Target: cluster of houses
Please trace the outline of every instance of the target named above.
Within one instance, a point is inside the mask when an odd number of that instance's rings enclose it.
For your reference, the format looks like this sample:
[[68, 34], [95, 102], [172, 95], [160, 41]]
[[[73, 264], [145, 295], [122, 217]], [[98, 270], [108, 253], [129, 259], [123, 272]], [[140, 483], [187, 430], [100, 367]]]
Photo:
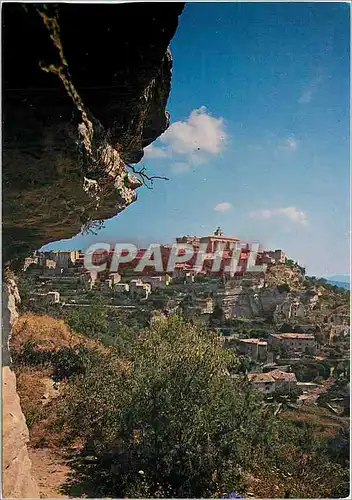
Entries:
[[281, 333], [279, 334], [271, 334], [266, 340], [254, 338], [237, 339], [239, 354], [244, 355], [253, 361], [264, 362], [270, 362], [271, 354], [274, 352], [280, 352], [283, 354], [289, 355], [293, 353], [315, 355], [317, 348], [317, 343], [313, 334], [299, 333]]
[[[223, 253], [220, 274], [229, 264], [234, 251], [238, 252], [238, 262], [233, 275], [245, 275], [248, 261], [251, 254], [251, 245], [240, 240], [236, 237], [225, 236], [219, 226], [213, 234], [201, 237], [197, 236], [184, 236], [176, 238], [176, 243], [189, 245], [193, 247], [194, 253], [187, 262], [179, 262], [173, 271], [173, 276], [190, 276], [195, 273], [208, 275], [212, 274], [212, 260], [214, 253], [221, 249]], [[32, 256], [27, 258], [24, 265], [24, 271], [32, 264], [61, 273], [60, 269], [65, 269], [74, 267], [84, 269], [84, 253], [80, 250], [53, 250], [51, 251], [38, 251]], [[285, 253], [280, 249], [274, 251], [259, 249], [256, 261], [256, 265], [285, 263], [286, 259]], [[96, 250], [92, 256], [93, 263], [97, 265], [105, 262], [109, 263], [113, 253], [113, 248], [110, 252]], [[139, 261], [143, 259], [146, 249], [140, 248], [137, 252], [136, 257], [130, 262], [122, 264], [123, 270], [135, 269]], [[163, 263], [168, 261], [172, 247], [170, 244], [159, 245]], [[205, 264], [201, 269], [197, 269], [198, 254], [204, 252]], [[151, 265], [146, 274], [150, 274], [150, 270], [155, 274], [163, 274], [167, 272], [156, 273]]]
[[[237, 339], [237, 349], [239, 354], [262, 366], [274, 366], [274, 358], [277, 353], [281, 351], [281, 357], [289, 357], [294, 356], [299, 357], [307, 354], [312, 355], [316, 354], [317, 348], [317, 343], [314, 334], [294, 333], [282, 333], [278, 334], [272, 334], [265, 340], [256, 338], [246, 339]], [[279, 391], [286, 394], [293, 392], [297, 389], [297, 380], [295, 374], [289, 371], [276, 369], [270, 370], [272, 371], [248, 373], [248, 378], [255, 387], [264, 394], [270, 394]]]
[[[216, 306], [220, 308], [225, 319], [240, 318], [264, 318], [271, 310], [275, 324], [289, 323], [294, 325], [309, 314], [320, 314], [320, 291], [316, 289], [300, 292], [281, 291], [276, 287], [267, 287], [266, 275], [246, 272], [247, 261], [250, 254], [250, 246], [233, 237], [226, 237], [218, 227], [214, 234], [203, 237], [185, 236], [176, 239], [176, 243], [189, 244], [196, 250], [205, 245], [208, 252], [215, 252], [219, 246], [229, 253], [234, 244], [240, 247], [239, 267], [230, 280], [215, 278], [206, 268], [201, 272], [194, 270], [192, 262], [177, 263], [173, 271], [156, 273], [154, 268], [136, 274], [134, 261], [117, 272], [110, 272], [109, 267], [103, 272], [90, 272], [84, 268], [84, 253], [80, 251], [60, 251], [38, 252], [25, 260], [24, 271], [39, 277], [40, 285], [32, 295], [32, 300], [43, 300], [55, 304], [62, 303], [88, 306], [86, 297], [93, 291], [110, 296], [113, 304], [109, 307], [136, 307], [127, 304], [130, 298], [140, 300], [152, 310], [154, 298], [164, 296], [165, 300], [161, 315], [173, 313], [182, 305], [184, 313], [190, 317], [196, 317], [208, 324]], [[250, 360], [257, 371], [248, 373], [248, 378], [255, 387], [264, 394], [271, 394], [278, 391], [288, 394], [297, 388], [297, 381], [294, 373], [277, 361], [315, 355], [317, 351], [316, 337], [311, 333], [293, 333], [274, 333], [265, 338], [238, 338], [238, 333], [218, 337], [223, 344], [234, 340], [238, 354]], [[343, 311], [338, 310], [323, 318], [332, 336], [346, 336], [349, 331], [349, 319]], [[285, 268], [286, 256], [282, 250], [266, 251], [260, 250], [255, 264], [279, 264], [273, 269]], [[164, 245], [162, 252], [164, 258], [168, 257], [172, 245]], [[136, 261], [143, 257], [143, 248], [137, 252]], [[98, 255], [97, 265], [106, 256]], [[171, 289], [171, 293], [161, 290]]]

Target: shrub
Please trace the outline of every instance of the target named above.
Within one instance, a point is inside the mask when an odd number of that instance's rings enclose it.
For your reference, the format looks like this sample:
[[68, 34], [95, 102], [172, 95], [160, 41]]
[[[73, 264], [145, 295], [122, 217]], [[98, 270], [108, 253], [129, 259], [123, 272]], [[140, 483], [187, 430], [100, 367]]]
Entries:
[[59, 381], [74, 376], [85, 373], [89, 369], [91, 364], [97, 361], [100, 357], [99, 353], [82, 345], [78, 345], [74, 347], [63, 347], [58, 350], [53, 352], [50, 360], [53, 368], [53, 372], [52, 376], [55, 381]]
[[65, 320], [71, 329], [78, 333], [81, 333], [91, 338], [97, 339], [108, 333], [108, 315], [104, 306], [104, 302], [101, 298], [97, 298], [91, 306], [86, 308], [73, 308], [66, 312], [65, 316]]
[[26, 341], [18, 352], [13, 350], [12, 358], [16, 366], [34, 366], [51, 367], [52, 377], [56, 381], [68, 378], [75, 375], [85, 373], [88, 368], [99, 359], [101, 355], [95, 350], [89, 349], [84, 346], [79, 344], [73, 347], [63, 346], [54, 350], [44, 348], [38, 345], [33, 341]]
[[29, 366], [34, 365], [44, 365], [50, 363], [51, 351], [44, 349], [40, 346], [33, 340], [27, 340], [21, 347], [19, 351], [11, 350], [11, 356], [14, 363], [18, 365], [25, 365]]
[[79, 434], [85, 440], [87, 452], [99, 458], [93, 480], [100, 488], [100, 494], [118, 497], [210, 497], [221, 487], [241, 491], [241, 470], [249, 464], [252, 449], [256, 442], [265, 440], [265, 419], [261, 409], [261, 402], [242, 378], [234, 379], [225, 374], [237, 363], [232, 354], [219, 347], [215, 336], [174, 316], [168, 321], [157, 323], [140, 338], [131, 351], [129, 369], [119, 370], [113, 357], [102, 367], [97, 366], [85, 377], [81, 377], [75, 385], [71, 385], [65, 417], [73, 435]]

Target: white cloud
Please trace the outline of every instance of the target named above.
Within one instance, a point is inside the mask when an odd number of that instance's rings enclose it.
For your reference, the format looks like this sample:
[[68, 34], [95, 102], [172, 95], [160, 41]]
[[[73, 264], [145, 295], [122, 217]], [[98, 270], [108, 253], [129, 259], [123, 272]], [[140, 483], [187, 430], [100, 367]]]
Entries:
[[206, 160], [208, 156], [214, 156], [219, 154], [225, 146], [227, 137], [224, 127], [224, 122], [223, 118], [216, 118], [210, 115], [205, 107], [203, 106], [198, 109], [193, 110], [190, 114], [187, 120], [173, 123], [169, 127], [159, 139], [166, 147], [169, 156], [177, 155], [189, 158], [197, 162]]
[[218, 204], [214, 207], [215, 212], [216, 211], [221, 212], [226, 212], [232, 210], [233, 206], [228, 202], [223, 202]]
[[164, 149], [157, 147], [156, 147], [152, 144], [151, 144], [144, 149], [144, 154], [146, 158], [163, 158], [167, 157], [167, 153]]
[[168, 129], [162, 134], [158, 140], [161, 147], [156, 146], [152, 144], [144, 149], [145, 157], [153, 159], [169, 158], [176, 162], [171, 166], [171, 170], [178, 173], [189, 171], [191, 167], [207, 162], [210, 158], [219, 155], [225, 147], [227, 140], [227, 135], [224, 125], [224, 119], [221, 117], [218, 118], [211, 116], [204, 105], [198, 109], [194, 109], [186, 120], [172, 123]]
[[308, 222], [308, 218], [305, 212], [301, 210], [298, 210], [294, 207], [288, 207], [284, 208], [280, 208], [278, 213], [286, 216], [293, 221], [297, 222], [301, 224], [306, 225]]
[[295, 207], [283, 207], [285, 208], [271, 209], [264, 209], [250, 212], [250, 217], [254, 218], [265, 219], [271, 218], [275, 216], [284, 216], [294, 222], [304, 225], [308, 225], [308, 219], [307, 215], [303, 210], [299, 210]]
[[177, 174], [182, 173], [188, 172], [190, 169], [190, 165], [186, 163], [178, 162], [176, 163], [174, 163], [171, 167], [171, 171]]

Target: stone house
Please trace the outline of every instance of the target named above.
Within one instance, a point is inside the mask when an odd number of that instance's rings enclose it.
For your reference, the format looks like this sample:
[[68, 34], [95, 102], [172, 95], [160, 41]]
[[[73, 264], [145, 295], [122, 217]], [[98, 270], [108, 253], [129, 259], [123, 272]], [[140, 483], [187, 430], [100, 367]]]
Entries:
[[255, 388], [264, 394], [270, 394], [274, 392], [275, 392], [275, 379], [269, 374], [271, 373], [252, 373], [248, 374], [248, 380], [252, 383]]
[[294, 373], [289, 373], [278, 370], [274, 370], [266, 373], [252, 373], [248, 374], [248, 378], [257, 389], [264, 394], [270, 394], [276, 391], [288, 394], [297, 388], [297, 381], [296, 377]]
[[184, 305], [184, 311], [188, 317], [204, 315], [209, 315], [213, 313], [214, 307], [214, 300], [210, 297], [196, 297], [188, 304]]
[[144, 283], [148, 283], [151, 285], [152, 289], [155, 288], [163, 288], [170, 285], [172, 278], [170, 275], [166, 274], [165, 275], [155, 276], [145, 276], [141, 277], [141, 279]]
[[308, 310], [312, 308], [312, 305], [306, 306], [301, 302], [300, 297], [293, 297], [290, 293], [285, 300], [281, 303], [276, 306], [274, 313], [274, 318], [275, 322], [286, 321], [291, 320], [297, 318], [303, 318], [307, 316]]
[[71, 251], [51, 250], [53, 251], [45, 252], [44, 255], [45, 260], [47, 258], [56, 262], [58, 268], [66, 268], [72, 266], [79, 257], [79, 251], [75, 250]]
[[243, 355], [249, 358], [253, 361], [260, 361], [265, 362], [267, 359], [267, 349], [268, 345], [267, 342], [256, 338], [252, 339], [238, 339], [238, 348], [239, 354]]
[[151, 292], [151, 287], [150, 283], [144, 283], [142, 280], [138, 279], [134, 279], [130, 281], [129, 285], [129, 289], [131, 296], [136, 297], [146, 300], [149, 296]]
[[261, 250], [258, 254], [258, 261], [262, 264], [272, 264], [285, 263], [286, 259], [286, 255], [281, 249], [277, 249], [273, 251], [269, 250]]
[[282, 345], [289, 351], [297, 353], [305, 353], [309, 351], [313, 353], [317, 351], [317, 345], [314, 334], [300, 333], [283, 333], [279, 334], [270, 334], [269, 341], [272, 347]]
[[295, 373], [291, 372], [286, 372], [278, 370], [274, 370], [268, 373], [274, 378], [275, 382], [275, 389], [287, 393], [289, 393], [297, 387], [297, 379]]
[[45, 265], [44, 263], [45, 270], [55, 270], [57, 266], [57, 264], [54, 260], [50, 259], [45, 259]]

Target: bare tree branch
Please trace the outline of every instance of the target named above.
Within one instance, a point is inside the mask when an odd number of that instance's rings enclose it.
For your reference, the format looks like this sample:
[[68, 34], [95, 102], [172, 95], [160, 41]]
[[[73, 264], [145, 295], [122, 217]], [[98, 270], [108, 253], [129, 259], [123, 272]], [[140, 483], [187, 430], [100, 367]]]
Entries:
[[143, 167], [139, 170], [135, 169], [132, 165], [126, 163], [126, 166], [131, 169], [133, 173], [139, 176], [144, 186], [145, 186], [149, 189], [152, 189], [152, 187], [153, 186], [148, 185], [146, 181], [148, 181], [152, 184], [155, 179], [159, 179], [168, 181], [170, 179], [169, 178], [162, 176], [156, 176], [158, 175], [152, 176], [148, 176], [146, 173], [146, 169], [147, 168]]

